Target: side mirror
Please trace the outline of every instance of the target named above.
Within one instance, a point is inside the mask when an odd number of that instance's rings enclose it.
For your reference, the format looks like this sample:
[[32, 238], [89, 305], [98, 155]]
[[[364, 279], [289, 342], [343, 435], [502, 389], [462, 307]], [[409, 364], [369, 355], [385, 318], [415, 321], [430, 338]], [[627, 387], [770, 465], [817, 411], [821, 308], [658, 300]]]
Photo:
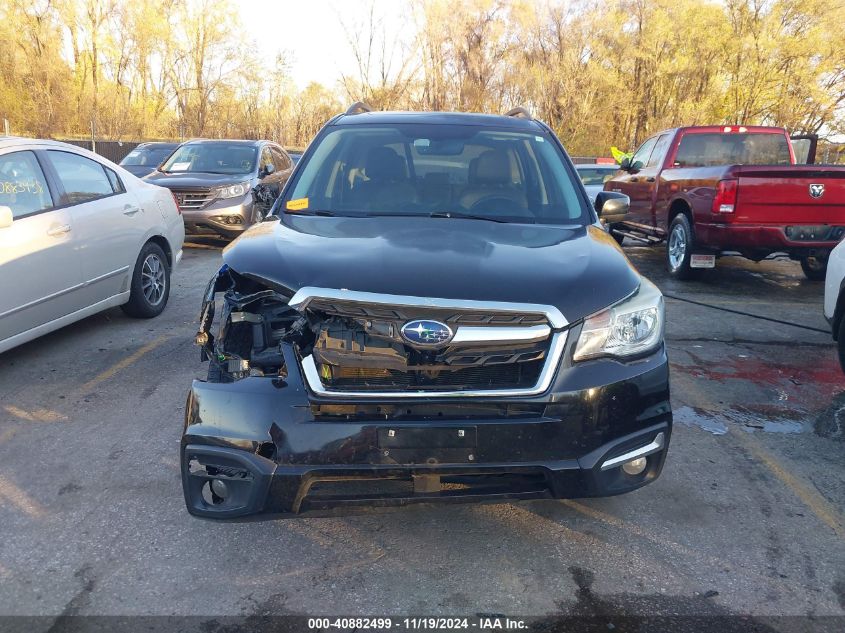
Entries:
[[630, 206], [630, 199], [627, 195], [616, 192], [606, 191], [602, 191], [597, 194], [595, 202], [595, 209], [600, 219], [607, 223], [614, 223], [624, 221]]
[[635, 161], [630, 164], [629, 170], [633, 173], [640, 171], [643, 167], [643, 163], [640, 161]]
[[265, 177], [270, 175], [275, 172], [275, 168], [273, 164], [267, 164], [262, 170], [262, 177]]
[[631, 165], [631, 159], [628, 157], [626, 157], [621, 160], [620, 165], [621, 169], [626, 171], [630, 169]]

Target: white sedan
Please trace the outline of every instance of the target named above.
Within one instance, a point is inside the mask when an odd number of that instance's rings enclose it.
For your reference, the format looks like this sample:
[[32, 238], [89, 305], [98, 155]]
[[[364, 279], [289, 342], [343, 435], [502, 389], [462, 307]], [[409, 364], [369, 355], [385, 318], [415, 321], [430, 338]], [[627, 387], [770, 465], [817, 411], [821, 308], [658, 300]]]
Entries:
[[153, 318], [165, 310], [170, 290], [170, 272], [181, 259], [185, 225], [170, 191], [142, 181], [112, 162], [78, 147], [52, 141], [4, 137], [0, 141], [0, 322], [0, 353], [107, 308], [121, 306], [130, 317]]
[[838, 342], [840, 364], [845, 372], [845, 317], [845, 267], [845, 241], [841, 241], [832, 252], [827, 263], [824, 306], [824, 315], [832, 327], [833, 338]]
[[585, 187], [591, 202], [594, 202], [599, 192], [603, 191], [605, 182], [612, 178], [615, 173], [620, 170], [616, 164], [576, 164], [575, 168]]

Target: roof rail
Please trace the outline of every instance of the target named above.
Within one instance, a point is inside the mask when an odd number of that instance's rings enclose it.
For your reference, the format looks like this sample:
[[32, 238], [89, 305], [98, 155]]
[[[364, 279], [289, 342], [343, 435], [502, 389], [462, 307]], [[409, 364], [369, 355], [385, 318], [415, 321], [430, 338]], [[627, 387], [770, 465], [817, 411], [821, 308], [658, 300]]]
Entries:
[[352, 104], [346, 111], [345, 115], [352, 115], [356, 114], [372, 112], [372, 108], [364, 102], [359, 101]]
[[522, 107], [515, 107], [506, 113], [505, 116], [512, 117], [522, 118], [531, 120], [533, 118], [530, 112], [526, 108]]

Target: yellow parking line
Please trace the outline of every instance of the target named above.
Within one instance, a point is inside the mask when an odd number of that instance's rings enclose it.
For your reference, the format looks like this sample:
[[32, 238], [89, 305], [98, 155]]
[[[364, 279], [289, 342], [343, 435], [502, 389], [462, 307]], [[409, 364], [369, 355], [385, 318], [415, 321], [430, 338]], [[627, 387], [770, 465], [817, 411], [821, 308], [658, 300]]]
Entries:
[[8, 413], [22, 420], [38, 422], [58, 422], [68, 420], [67, 416], [59, 412], [42, 408], [36, 409], [31, 411], [27, 411], [13, 405], [7, 405], [2, 408]]
[[7, 501], [9, 503], [32, 518], [42, 518], [46, 513], [42, 506], [11, 481], [3, 477], [0, 477], [0, 506], [5, 506]]
[[135, 352], [107, 369], [80, 387], [80, 392], [88, 392], [103, 382], [111, 378], [121, 371], [132, 365], [145, 355], [163, 344], [171, 336], [160, 336], [140, 348]]
[[[810, 489], [784, 468], [750, 435], [744, 432], [736, 432], [732, 430], [730, 436], [745, 447], [758, 461], [764, 465], [814, 513], [818, 519], [828, 526], [841, 538], [845, 541], [845, 520], [839, 512], [822, 496]], [[702, 389], [692, 381], [685, 381], [684, 388], [692, 393], [701, 404], [706, 403], [710, 401]]]
[[756, 459], [762, 463], [785, 485], [824, 523], [829, 527], [841, 538], [845, 541], [845, 518], [823, 497], [803, 484], [800, 480], [779, 464], [777, 460], [766, 451], [753, 438], [737, 433], [740, 441]]

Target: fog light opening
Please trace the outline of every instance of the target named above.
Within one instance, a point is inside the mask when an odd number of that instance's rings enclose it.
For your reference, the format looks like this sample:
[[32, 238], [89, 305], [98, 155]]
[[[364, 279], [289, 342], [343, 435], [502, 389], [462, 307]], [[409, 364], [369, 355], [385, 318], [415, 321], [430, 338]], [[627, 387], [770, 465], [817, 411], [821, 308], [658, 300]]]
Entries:
[[630, 476], [636, 476], [642, 473], [647, 467], [647, 457], [640, 457], [623, 463], [621, 467], [626, 474]]
[[212, 480], [204, 484], [202, 490], [202, 496], [204, 501], [210, 505], [219, 505], [225, 502], [226, 498], [228, 495], [228, 487], [222, 480], [216, 479], [212, 479]]

